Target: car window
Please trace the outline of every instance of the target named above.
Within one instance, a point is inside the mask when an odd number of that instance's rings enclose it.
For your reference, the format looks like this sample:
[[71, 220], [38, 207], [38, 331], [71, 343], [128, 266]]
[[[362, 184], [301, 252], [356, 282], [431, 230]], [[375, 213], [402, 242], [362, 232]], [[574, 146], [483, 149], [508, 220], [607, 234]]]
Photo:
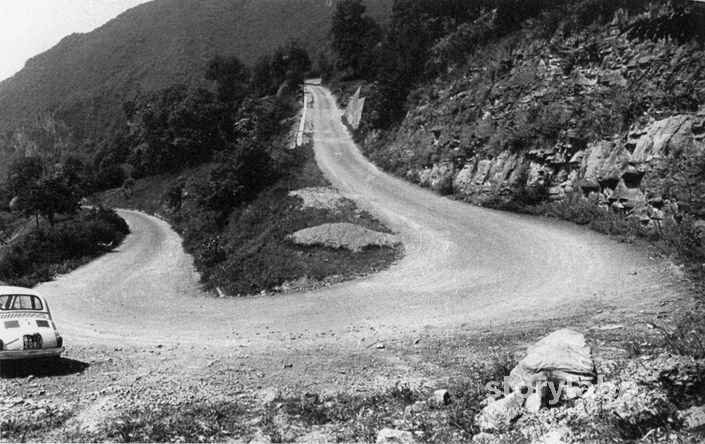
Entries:
[[14, 295], [14, 300], [10, 301], [6, 299], [3, 304], [3, 298], [11, 298], [12, 296], [8, 295], [4, 295], [0, 297], [0, 308], [7, 310], [35, 310], [40, 311], [44, 309], [43, 305], [41, 301], [38, 297], [31, 295]]
[[11, 296], [12, 295], [0, 295], [0, 310], [6, 310], [10, 300]]

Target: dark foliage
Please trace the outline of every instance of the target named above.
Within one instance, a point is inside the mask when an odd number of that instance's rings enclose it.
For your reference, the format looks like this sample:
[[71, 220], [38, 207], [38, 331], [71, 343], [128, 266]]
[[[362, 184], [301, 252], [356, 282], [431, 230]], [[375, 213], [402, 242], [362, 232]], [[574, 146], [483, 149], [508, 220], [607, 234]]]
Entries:
[[225, 217], [231, 213], [234, 208], [252, 200], [262, 189], [273, 182], [277, 176], [272, 159], [264, 146], [250, 140], [244, 139], [231, 149], [220, 153], [217, 165], [213, 168], [208, 176], [194, 179], [189, 185], [187, 189], [201, 208], [215, 212]]
[[81, 174], [82, 164], [75, 159], [70, 158], [52, 175], [47, 175], [41, 158], [30, 157], [17, 159], [10, 167], [8, 174], [8, 190], [13, 197], [10, 206], [12, 210], [27, 216], [44, 216], [53, 227], [56, 213], [72, 214], [78, 211], [80, 199], [82, 192], [78, 185], [82, 181]]
[[205, 74], [205, 79], [216, 82], [218, 99], [222, 102], [236, 109], [247, 94], [250, 82], [250, 70], [236, 57], [229, 57], [215, 56], [208, 64]]
[[365, 76], [372, 72], [374, 61], [374, 49], [381, 39], [382, 31], [378, 24], [371, 18], [364, 15], [367, 7], [359, 0], [344, 0], [337, 3], [331, 19], [331, 44], [336, 56], [336, 69], [350, 73], [351, 77]]
[[130, 124], [132, 148], [128, 161], [137, 168], [137, 173], [142, 176], [170, 171], [177, 171], [185, 166], [200, 163], [210, 159], [212, 152], [223, 145], [223, 128], [228, 128], [229, 116], [221, 103], [209, 91], [202, 89], [191, 89], [183, 85], [175, 85], [167, 88], [158, 93], [140, 98], [136, 103], [136, 108]]
[[304, 78], [311, 68], [312, 63], [306, 49], [297, 41], [293, 40], [276, 49], [272, 54], [261, 57], [253, 67], [253, 76], [252, 83], [256, 98], [274, 94], [281, 95], [287, 93], [298, 93], [297, 89], [302, 83]]
[[0, 279], [11, 284], [30, 287], [41, 281], [51, 280], [57, 273], [66, 272], [91, 258], [96, 257], [120, 243], [130, 229], [123, 219], [111, 210], [101, 208], [87, 211], [77, 218], [58, 223], [52, 228], [41, 227], [13, 241], [0, 259]]
[[656, 40], [669, 38], [684, 44], [694, 40], [701, 44], [705, 42], [705, 10], [694, 5], [691, 9], [685, 3], [680, 1], [681, 5], [675, 4], [667, 14], [641, 20], [630, 26], [625, 32], [631, 39], [647, 39]]

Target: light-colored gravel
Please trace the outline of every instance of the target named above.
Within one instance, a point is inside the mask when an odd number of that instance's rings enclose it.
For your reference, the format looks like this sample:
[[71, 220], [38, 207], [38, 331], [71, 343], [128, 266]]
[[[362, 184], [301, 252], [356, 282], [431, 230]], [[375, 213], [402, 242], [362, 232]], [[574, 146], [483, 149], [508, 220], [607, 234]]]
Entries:
[[332, 187], [309, 187], [289, 192], [289, 196], [298, 197], [303, 201], [302, 208], [326, 209], [330, 209], [334, 210], [342, 205], [345, 200], [345, 197]]
[[334, 248], [344, 248], [355, 252], [359, 252], [367, 248], [374, 247], [393, 247], [401, 243], [396, 236], [367, 229], [361, 226], [349, 223], [333, 223], [331, 224], [325, 224], [300, 230], [290, 236], [290, 238], [295, 244], [310, 246], [319, 245]]

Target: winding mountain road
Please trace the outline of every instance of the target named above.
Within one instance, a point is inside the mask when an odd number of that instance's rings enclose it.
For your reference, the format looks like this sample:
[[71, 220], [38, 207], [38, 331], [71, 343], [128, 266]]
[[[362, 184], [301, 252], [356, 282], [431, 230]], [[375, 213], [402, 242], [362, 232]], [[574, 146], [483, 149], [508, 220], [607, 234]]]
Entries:
[[406, 256], [390, 269], [366, 278], [307, 293], [241, 298], [214, 298], [201, 292], [191, 258], [183, 252], [180, 238], [164, 221], [138, 212], [120, 211], [133, 231], [118, 249], [79, 269], [39, 288], [50, 300], [54, 316], [68, 344], [100, 342], [170, 343], [272, 344], [295, 335], [303, 341], [319, 341], [327, 333], [355, 340], [360, 329], [373, 327], [381, 337], [399, 335], [426, 327], [500, 329], [513, 323], [570, 322], [575, 319], [629, 318], [630, 314], [653, 311], [658, 301], [680, 299], [684, 293], [682, 284], [664, 261], [649, 258], [647, 253], [568, 223], [487, 210], [447, 199], [383, 173], [363, 157], [340, 121], [341, 113], [329, 91], [320, 85], [306, 85], [315, 102], [309, 114], [317, 162], [334, 186], [387, 223], [404, 240]]

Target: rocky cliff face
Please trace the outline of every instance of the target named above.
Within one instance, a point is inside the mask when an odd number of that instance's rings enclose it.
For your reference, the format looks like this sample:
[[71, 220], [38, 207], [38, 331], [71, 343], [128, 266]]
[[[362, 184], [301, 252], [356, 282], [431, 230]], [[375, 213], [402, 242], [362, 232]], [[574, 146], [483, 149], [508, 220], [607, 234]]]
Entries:
[[696, 43], [679, 43], [669, 37], [639, 40], [626, 31], [635, 24], [663, 18], [646, 15], [631, 18], [619, 13], [608, 27], [564, 38], [540, 39], [529, 29], [477, 52], [466, 66], [416, 92], [416, 105], [412, 107], [400, 127], [391, 134], [369, 133], [364, 144], [368, 154], [383, 166], [424, 186], [478, 203], [509, 201], [530, 190], [554, 201], [580, 195], [649, 224], [678, 208], [705, 218], [705, 187], [698, 179], [705, 171], [705, 51]]
[[537, 149], [522, 153], [503, 152], [491, 159], [475, 156], [458, 171], [449, 163], [436, 164], [417, 173], [419, 184], [439, 189], [440, 184], [452, 180], [454, 191], [471, 200], [481, 202], [499, 197], [509, 198], [513, 190], [524, 187], [541, 186], [546, 188], [550, 199], [560, 200], [573, 193], [595, 198], [600, 204], [633, 215], [646, 224], [652, 219], [661, 220], [665, 217], [662, 209], [665, 204], [671, 212], [678, 203], [701, 217], [705, 217], [705, 185], [690, 178], [699, 172], [698, 166], [692, 164], [705, 155], [705, 109], [698, 113], [678, 115], [655, 121], [629, 132], [626, 142], [622, 139], [594, 141], [573, 153], [559, 146], [544, 150]]

